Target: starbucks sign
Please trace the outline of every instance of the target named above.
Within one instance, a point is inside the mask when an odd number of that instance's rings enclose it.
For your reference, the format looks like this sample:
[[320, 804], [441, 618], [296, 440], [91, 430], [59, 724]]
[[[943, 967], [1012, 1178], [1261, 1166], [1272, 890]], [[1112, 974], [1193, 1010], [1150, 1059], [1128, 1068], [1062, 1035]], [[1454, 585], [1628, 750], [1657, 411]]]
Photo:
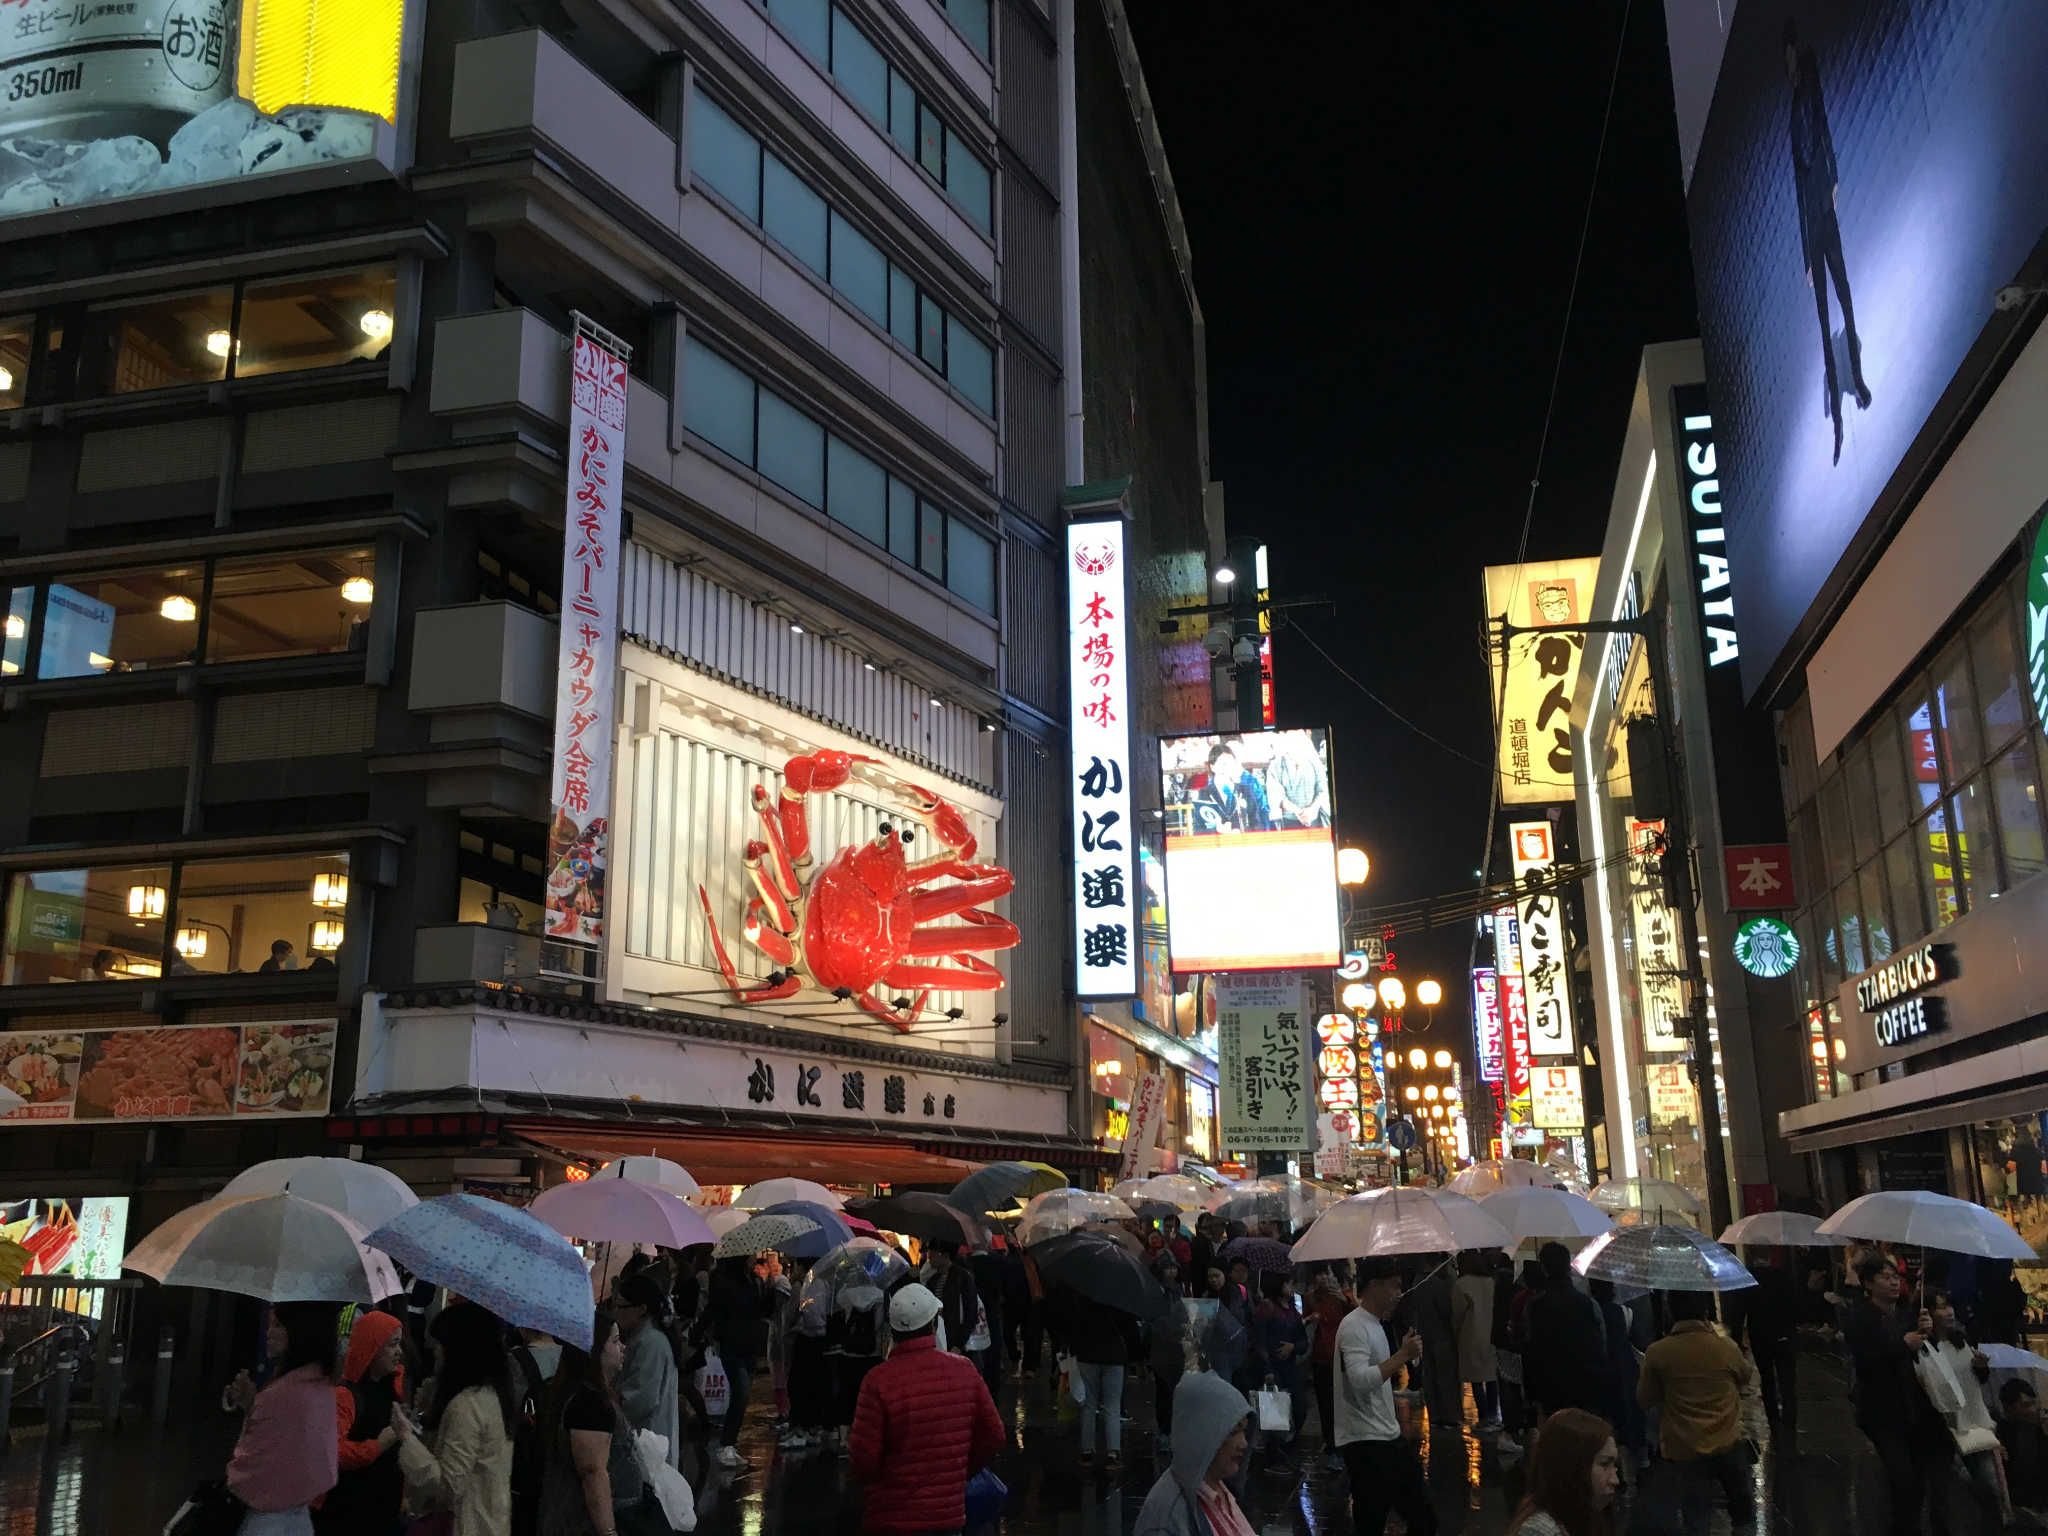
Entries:
[[2027, 581], [2027, 659], [2030, 687], [2038, 719], [2048, 720], [2048, 519], [2044, 519], [2033, 543]]

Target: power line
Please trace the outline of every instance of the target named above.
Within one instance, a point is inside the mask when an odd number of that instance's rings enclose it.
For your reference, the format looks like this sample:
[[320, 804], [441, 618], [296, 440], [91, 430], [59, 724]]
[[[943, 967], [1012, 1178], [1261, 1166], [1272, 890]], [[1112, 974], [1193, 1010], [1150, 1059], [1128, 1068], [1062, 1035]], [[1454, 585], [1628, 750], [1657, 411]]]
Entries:
[[1289, 619], [1288, 627], [1311, 647], [1338, 676], [1356, 688], [1400, 724], [1445, 752], [1489, 772], [1497, 772], [1497, 765], [1477, 757], [1441, 739], [1403, 713], [1341, 665], [1321, 643], [1296, 619]]

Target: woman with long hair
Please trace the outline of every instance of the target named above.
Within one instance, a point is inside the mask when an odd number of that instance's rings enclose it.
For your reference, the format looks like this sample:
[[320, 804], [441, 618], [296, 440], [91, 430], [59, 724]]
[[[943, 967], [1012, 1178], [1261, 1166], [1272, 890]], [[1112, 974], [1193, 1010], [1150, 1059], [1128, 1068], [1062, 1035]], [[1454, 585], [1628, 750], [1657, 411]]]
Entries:
[[511, 1484], [513, 1441], [521, 1419], [503, 1322], [482, 1306], [466, 1302], [445, 1308], [431, 1329], [442, 1359], [424, 1425], [417, 1428], [401, 1405], [391, 1409], [409, 1506], [415, 1513], [452, 1512], [454, 1536], [508, 1536], [511, 1529]]
[[1508, 1536], [1613, 1536], [1613, 1501], [1619, 1481], [1618, 1454], [1611, 1427], [1605, 1420], [1583, 1410], [1567, 1408], [1548, 1416], [1539, 1428], [1526, 1470], [1526, 1495], [1507, 1528]]
[[602, 1308], [594, 1316], [591, 1351], [565, 1345], [549, 1391], [543, 1418], [546, 1458], [539, 1529], [549, 1536], [631, 1536], [635, 1532], [666, 1529], [666, 1522], [648, 1516], [653, 1494], [645, 1482], [617, 1388], [626, 1353], [615, 1317]]
[[338, 1444], [333, 1373], [337, 1351], [337, 1306], [327, 1302], [286, 1302], [272, 1308], [270, 1352], [274, 1364], [269, 1381], [248, 1400], [247, 1416], [226, 1471], [226, 1486], [248, 1509], [239, 1536], [312, 1536], [310, 1504], [334, 1487], [338, 1473]]

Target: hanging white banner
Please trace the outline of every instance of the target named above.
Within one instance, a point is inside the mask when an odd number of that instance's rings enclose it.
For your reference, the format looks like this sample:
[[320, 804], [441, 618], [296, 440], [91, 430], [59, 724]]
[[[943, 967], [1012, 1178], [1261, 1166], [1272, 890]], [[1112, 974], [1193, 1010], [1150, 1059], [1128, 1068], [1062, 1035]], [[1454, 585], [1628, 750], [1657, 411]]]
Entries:
[[578, 315], [573, 346], [550, 827], [545, 893], [547, 938], [596, 947], [603, 943], [613, 758], [615, 680], [617, 669], [621, 502], [625, 469], [629, 348]]
[[1129, 1112], [1127, 1133], [1123, 1143], [1120, 1179], [1139, 1177], [1151, 1172], [1151, 1152], [1156, 1142], [1163, 1115], [1165, 1095], [1165, 1077], [1158, 1073], [1141, 1074], [1135, 1084]]

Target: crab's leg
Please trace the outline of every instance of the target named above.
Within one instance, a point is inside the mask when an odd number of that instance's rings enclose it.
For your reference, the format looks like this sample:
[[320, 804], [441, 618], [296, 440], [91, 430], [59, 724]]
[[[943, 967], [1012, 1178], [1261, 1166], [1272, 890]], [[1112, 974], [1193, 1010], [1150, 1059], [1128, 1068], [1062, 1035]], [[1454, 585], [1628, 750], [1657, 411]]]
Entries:
[[913, 921], [920, 922], [933, 918], [953, 915], [987, 900], [999, 899], [1014, 890], [1014, 876], [1010, 871], [984, 866], [971, 866], [981, 871], [979, 876], [948, 887], [919, 891], [908, 898], [907, 907]]
[[[796, 870], [785, 841], [783, 827], [774, 802], [766, 788], [757, 785], [752, 792], [753, 804], [764, 826], [765, 842], [750, 842], [747, 851], [747, 861], [750, 869], [754, 868], [762, 854], [772, 852], [776, 879], [783, 897], [793, 901], [801, 892]], [[798, 820], [801, 828], [803, 818], [799, 815]]]
[[900, 962], [888, 968], [882, 979], [884, 984], [901, 988], [921, 987], [931, 989], [969, 991], [991, 991], [1000, 989], [1004, 983], [1001, 973], [988, 962], [966, 954], [953, 953], [945, 957], [955, 961], [954, 965], [917, 964]]
[[700, 884], [699, 897], [713, 944], [715, 956], [728, 988], [736, 1000], [745, 1004], [791, 997], [801, 990], [802, 980], [794, 975], [788, 975], [781, 981], [770, 986], [750, 989], [743, 986], [720, 934], [707, 893]]
[[761, 907], [772, 918], [773, 926], [778, 933], [786, 935], [795, 932], [795, 920], [789, 901], [770, 879], [764, 866], [763, 855], [771, 850], [760, 841], [750, 841], [745, 848], [744, 865], [759, 894], [758, 901], [750, 904], [750, 910]]
[[[874, 764], [877, 759], [833, 750], [823, 750], [789, 759], [784, 766], [784, 782], [780, 794], [779, 813], [787, 857], [799, 871], [810, 862], [810, 835], [804, 800], [810, 793], [828, 791], [848, 783], [855, 764]], [[793, 884], [789, 894], [797, 894]]]
[[922, 1010], [928, 991], [920, 989], [911, 1001], [909, 1008], [900, 1012], [884, 1003], [869, 992], [856, 993], [854, 1000], [865, 1011], [876, 1017], [885, 1021], [901, 1032], [910, 1032]]
[[1008, 919], [980, 910], [970, 910], [960, 914], [962, 923], [921, 925], [913, 928], [903, 946], [903, 954], [914, 956], [952, 955], [957, 951], [1005, 949], [1019, 944], [1020, 932], [1016, 925]]
[[794, 948], [787, 934], [767, 925], [764, 920], [763, 903], [757, 899], [749, 901], [746, 911], [744, 932], [747, 939], [781, 966], [789, 966], [795, 963]]

